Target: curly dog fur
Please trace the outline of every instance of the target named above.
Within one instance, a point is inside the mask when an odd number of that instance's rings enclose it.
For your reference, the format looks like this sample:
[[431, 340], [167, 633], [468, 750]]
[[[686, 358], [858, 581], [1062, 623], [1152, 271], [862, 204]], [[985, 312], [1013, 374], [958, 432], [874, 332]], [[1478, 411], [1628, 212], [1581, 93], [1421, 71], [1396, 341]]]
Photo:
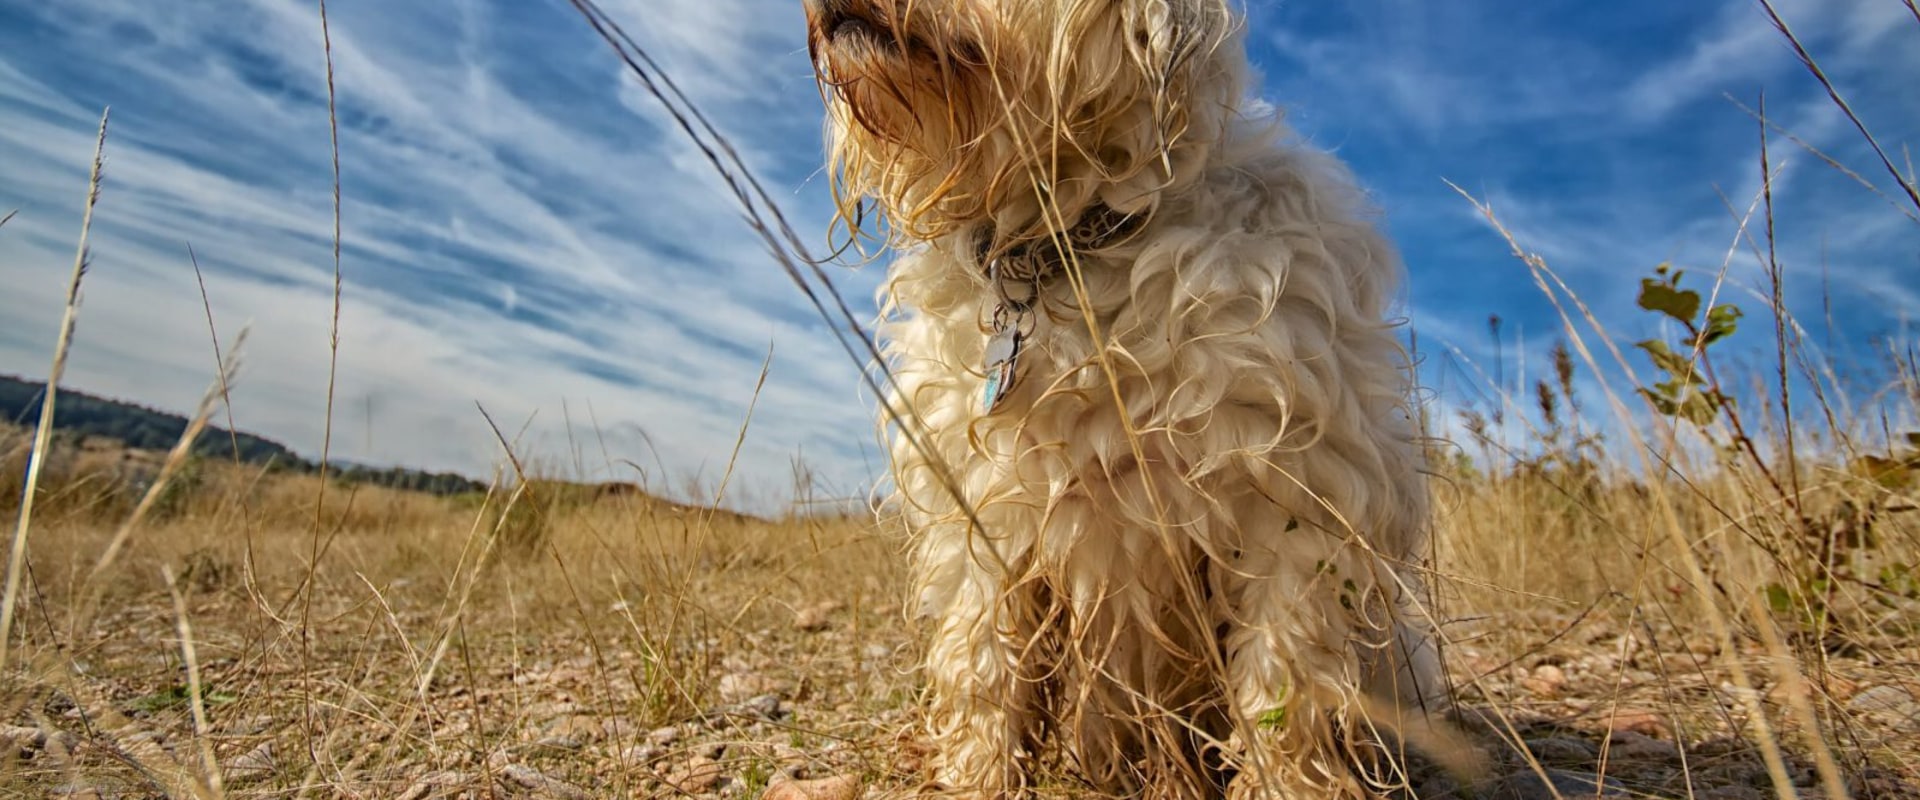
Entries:
[[[918, 609], [932, 633], [924, 664], [935, 783], [971, 797], [1020, 795], [1049, 753], [1096, 790], [1130, 796], [1338, 798], [1375, 794], [1382, 745], [1440, 702], [1439, 662], [1416, 568], [1424, 551], [1428, 503], [1409, 403], [1411, 372], [1388, 315], [1401, 267], [1345, 168], [1294, 140], [1276, 114], [1250, 103], [1238, 18], [1225, 0], [807, 0], [811, 48], [828, 108], [832, 171], [845, 222], [859, 235], [866, 201], [876, 205], [895, 257], [882, 293], [884, 351], [891, 371], [893, 485], [912, 536]], [[989, 339], [1009, 324], [1022, 333], [1007, 392], [995, 402], [986, 380]], [[1013, 291], [997, 264], [1023, 259], [1033, 268]]]

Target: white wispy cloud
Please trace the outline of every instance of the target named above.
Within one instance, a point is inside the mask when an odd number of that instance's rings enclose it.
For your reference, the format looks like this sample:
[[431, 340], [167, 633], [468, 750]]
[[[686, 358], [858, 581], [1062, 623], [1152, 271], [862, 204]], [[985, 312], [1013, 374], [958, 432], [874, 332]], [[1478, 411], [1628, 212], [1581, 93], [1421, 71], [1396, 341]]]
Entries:
[[[860, 448], [871, 435], [852, 363], [836, 349], [684, 146], [614, 100], [625, 79], [578, 20], [558, 6], [534, 10], [465, 3], [449, 9], [330, 3], [341, 110], [345, 235], [340, 406], [354, 410], [375, 397], [374, 436], [339, 436], [334, 452], [351, 458], [478, 471], [498, 452], [473, 405], [479, 401], [510, 426], [539, 410], [534, 430], [550, 443], [561, 428], [562, 400], [580, 412], [590, 399], [603, 426], [644, 428], [673, 471], [718, 473], [747, 407], [767, 346], [776, 360], [742, 464], [745, 482], [777, 488], [787, 480], [788, 458], [803, 449], [841, 490], [856, 490], [869, 476]], [[0, 137], [10, 169], [4, 200], [24, 206], [19, 228], [0, 235], [0, 260], [22, 273], [3, 303], [17, 334], [0, 343], [0, 368], [37, 374], [58, 310], [61, 251], [70, 248], [92, 135], [90, 99], [118, 105], [73, 383], [175, 408], [190, 403], [212, 362], [184, 245], [191, 241], [209, 270], [214, 309], [230, 331], [246, 316], [254, 320], [249, 372], [234, 400], [240, 423], [314, 452], [320, 439], [331, 304], [330, 190], [319, 26], [307, 3], [192, 4], [166, 15], [140, 3], [91, 0], [50, 9], [41, 21], [106, 54], [117, 85], [58, 90], [29, 74], [45, 64], [8, 55], [0, 72], [0, 100], [12, 120]], [[773, 135], [759, 166], [803, 175], [818, 158], [818, 141], [792, 143], [791, 130], [817, 131], [817, 102], [803, 56], [739, 58], [791, 76], [790, 125], [737, 130], [749, 153]], [[723, 58], [730, 33], [713, 3], [631, 11], [666, 42]], [[513, 86], [523, 61], [495, 35], [520, 24], [572, 45], [555, 51], [557, 78]], [[708, 63], [698, 90], [713, 93], [718, 114], [769, 88], [761, 75]], [[805, 222], [824, 227], [825, 204], [803, 193], [793, 199]], [[759, 47], [767, 31], [747, 31], [742, 48]], [[746, 15], [798, 24], [798, 15]], [[127, 90], [168, 100], [143, 104]]]
[[[512, 430], [531, 417], [530, 448], [560, 459], [569, 416], [593, 463], [623, 460], [713, 479], [727, 459], [769, 344], [775, 359], [740, 465], [762, 498], [777, 496], [799, 451], [841, 490], [858, 491], [874, 474], [871, 426], [856, 367], [773, 263], [691, 145], [565, 3], [329, 1], [340, 105], [345, 277], [335, 453], [352, 459], [483, 473], [498, 454], [476, 402]], [[1424, 336], [1481, 365], [1501, 357], [1541, 365], [1560, 325], [1506, 247], [1443, 178], [1490, 202], [1527, 247], [1543, 252], [1612, 328], [1633, 339], [1652, 324], [1631, 307], [1636, 278], [1660, 260], [1711, 273], [1726, 259], [1742, 211], [1759, 188], [1757, 127], [1721, 95], [1747, 100], [1764, 87], [1773, 120], [1850, 165], [1872, 165], [1857, 138], [1748, 0], [1677, 4], [1648, 0], [1598, 10], [1590, 4], [1360, 0], [1343, 4], [1254, 4], [1249, 43], [1267, 78], [1262, 98], [1283, 107], [1314, 143], [1338, 149], [1379, 197], [1411, 269], [1410, 313]], [[313, 4], [294, 0], [71, 0], [0, 7], [0, 207], [22, 209], [0, 236], [0, 372], [44, 373], [101, 105], [116, 111], [72, 385], [170, 408], [191, 407], [213, 370], [186, 243], [199, 251], [223, 336], [252, 319], [249, 365], [234, 402], [238, 424], [317, 455], [322, 433], [333, 284], [331, 179], [320, 29]], [[707, 112], [815, 241], [823, 242], [830, 211], [819, 174], [819, 100], [805, 55], [799, 4], [786, 0], [617, 0], [604, 4]], [[1858, 338], [1896, 325], [1916, 302], [1920, 225], [1789, 144], [1775, 141], [1776, 197], [1794, 310], [1811, 319], [1829, 302], [1848, 310], [1842, 332]], [[1920, 28], [1885, 0], [1790, 0], [1780, 8], [1891, 145], [1910, 142], [1920, 125], [1909, 87], [1920, 74]], [[873, 267], [833, 272], [863, 315], [879, 276]], [[1759, 262], [1739, 248], [1728, 274], [1737, 286], [1756, 285]], [[614, 452], [602, 460], [596, 436], [580, 436], [589, 403]], [[1508, 320], [1499, 349], [1483, 333], [1489, 313]]]
[[[1677, 55], [1664, 59], [1635, 77], [1625, 88], [1623, 109], [1643, 120], [1658, 120], [1689, 103], [1714, 101], [1724, 92], [1743, 91], [1778, 79], [1800, 67], [1785, 38], [1775, 29], [1755, 2], [1718, 4], [1715, 19]], [[1803, 43], [1825, 54], [1828, 65], [1847, 73], [1869, 61], [1878, 68], [1915, 63], [1911, 55], [1901, 56], [1900, 49], [1911, 53], [1912, 16], [1902, 5], [1876, 0], [1774, 0], [1775, 9]]]
[[[1295, 117], [1315, 141], [1338, 147], [1380, 197], [1411, 266], [1416, 321], [1471, 349], [1487, 337], [1480, 322], [1492, 312], [1537, 335], [1518, 345], [1537, 358], [1560, 327], [1524, 270], [1484, 218], [1441, 179], [1453, 181], [1490, 205], [1526, 249], [1544, 256], [1612, 330], [1635, 339], [1654, 323], [1632, 307], [1639, 277], [1664, 260], [1692, 269], [1695, 281], [1710, 281], [1723, 267], [1734, 288], [1760, 285], [1764, 268], [1739, 226], [1761, 190], [1759, 125], [1734, 104], [1754, 105], [1764, 90], [1773, 123], [1891, 189], [1876, 160], [1755, 3], [1734, 0], [1692, 4], [1632, 3], [1603, 14], [1556, 3], [1520, 9], [1496, 3], [1423, 4], [1402, 0], [1363, 0], [1336, 8], [1287, 4], [1270, 13], [1283, 28], [1264, 37], [1269, 93], [1309, 108]], [[1920, 227], [1889, 203], [1775, 133], [1770, 144], [1779, 259], [1787, 275], [1789, 307], [1810, 319], [1831, 301], [1851, 310], [1845, 328], [1858, 339], [1898, 323], [1914, 294]], [[1901, 87], [1920, 77], [1920, 27], [1902, 5], [1874, 0], [1782, 0], [1775, 5], [1836, 83], [1891, 142], [1908, 142], [1920, 129], [1920, 110]], [[1754, 218], [1748, 235], [1759, 237], [1764, 222]]]

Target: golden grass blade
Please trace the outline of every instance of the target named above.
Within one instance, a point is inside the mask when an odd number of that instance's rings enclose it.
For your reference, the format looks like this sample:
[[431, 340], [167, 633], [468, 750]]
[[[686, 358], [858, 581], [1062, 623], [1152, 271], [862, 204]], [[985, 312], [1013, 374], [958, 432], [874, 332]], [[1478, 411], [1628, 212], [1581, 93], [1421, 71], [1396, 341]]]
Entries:
[[[770, 370], [773, 354], [773, 346], [770, 342], [761, 370], [714, 498], [704, 513], [690, 553], [697, 553], [705, 548], [712, 532], [714, 518], [724, 498]], [[680, 576], [681, 585], [675, 595], [667, 621], [666, 640], [671, 642], [679, 631], [679, 624], [684, 615], [686, 597], [692, 592], [694, 581], [693, 571], [699, 560], [690, 558], [687, 565], [687, 572]]]
[[[1775, 367], [1779, 393], [1776, 399], [1781, 409], [1781, 421], [1785, 428], [1781, 442], [1784, 446], [1785, 478], [1791, 493], [1786, 501], [1798, 511], [1802, 506], [1803, 493], [1799, 474], [1795, 432], [1788, 364], [1789, 345], [1784, 296], [1785, 275], [1778, 256], [1773, 186], [1774, 172], [1770, 156], [1767, 128], [1764, 123], [1759, 127], [1760, 149], [1759, 154], [1763, 196], [1766, 252], [1763, 264], [1771, 294], [1768, 305], [1772, 312], [1777, 361]], [[1763, 93], [1758, 103], [1761, 116], [1765, 118], [1765, 98]], [[1804, 525], [1807, 516], [1800, 512], [1799, 516]]]
[[898, 427], [903, 438], [933, 466], [937, 482], [955, 501], [975, 530], [985, 529], [971, 503], [967, 501], [954, 476], [952, 467], [936, 456], [919, 435], [917, 411], [888, 401], [890, 390], [897, 385], [892, 370], [877, 345], [821, 266], [826, 260], [813, 258], [779, 207], [730, 142], [685, 95], [660, 65], [592, 0], [568, 0], [614, 53], [647, 93], [659, 103], [715, 171], [757, 236], [766, 244], [769, 253], [807, 299], [849, 358], [860, 368], [861, 381], [874, 395], [887, 422]]
[[329, 335], [329, 364], [326, 409], [320, 465], [321, 482], [316, 503], [316, 532], [320, 526], [319, 520], [327, 483], [325, 479], [328, 474], [338, 360], [339, 330], [343, 284], [342, 269], [342, 203], [339, 129], [337, 119], [337, 99], [330, 28], [325, 0], [319, 0], [319, 17], [323, 41], [327, 95], [327, 106], [331, 148], [332, 188], [332, 249], [333, 271], [332, 306]]
[[1759, 112], [1728, 95], [1728, 99], [1733, 105], [1819, 160], [1827, 167], [1834, 170], [1874, 196], [1884, 201], [1895, 211], [1915, 222], [1920, 224], [1920, 212], [1903, 206], [1879, 187], [1823, 150], [1793, 133]]
[[499, 519], [492, 528], [484, 531], [486, 535], [482, 539], [483, 525], [499, 485], [497, 480], [490, 487], [485, 501], [476, 514], [461, 556], [462, 562], [476, 537], [481, 539], [479, 551], [475, 554], [473, 566], [463, 574], [457, 571], [451, 579], [459, 582], [457, 589], [451, 585], [448, 590], [450, 597], [457, 593], [444, 616], [431, 653], [423, 666], [418, 669], [414, 688], [416, 695], [427, 696], [455, 632], [459, 627], [473, 592], [498, 540], [500, 526], [504, 524], [508, 514], [521, 497], [522, 489], [518, 485], [502, 506]]
[[[1781, 16], [1771, 0], [1760, 0], [1761, 5], [1773, 25], [1786, 40], [1802, 64], [1823, 88], [1835, 107], [1839, 109], [1853, 125], [1916, 209], [1920, 209], [1920, 188], [1912, 177], [1902, 173], [1864, 122], [1835, 87], [1823, 69]], [[1914, 8], [1912, 1], [1908, 0], [1909, 8]]]
[[240, 448], [238, 438], [239, 434], [232, 413], [230, 391], [225, 381], [225, 361], [203, 273], [192, 245], [188, 243], [186, 247], [194, 273], [209, 331], [209, 340], [215, 359], [216, 369], [220, 371], [222, 381], [219, 387], [226, 418], [228, 431], [235, 464], [240, 464]]
[[769, 346], [743, 418], [739, 428], [727, 462], [714, 496], [704, 516], [702, 524], [703, 529], [710, 529], [715, 515], [723, 503], [756, 409], [769, 374], [774, 353], [774, 345], [769, 341]]
[[[1713, 594], [1714, 583], [1686, 538], [1685, 524], [1677, 517], [1675, 505], [1662, 483], [1651, 483], [1660, 501], [1653, 504], [1662, 517], [1651, 522], [1664, 530], [1682, 557], [1682, 564], [1702, 615], [1725, 657], [1724, 662], [1745, 705], [1771, 781], [1780, 800], [1795, 800], [1784, 754], [1746, 666], [1740, 662], [1731, 624]], [[1562, 327], [1595, 374], [1603, 374], [1572, 314], [1566, 310], [1561, 292], [1579, 309], [1583, 320], [1612, 353], [1634, 386], [1641, 385], [1614, 339], [1596, 317], [1541, 256], [1526, 250], [1487, 205], [1456, 185], [1454, 189], [1469, 200], [1527, 267], [1536, 283], [1555, 308], [1562, 321]], [[1657, 452], [1633, 421], [1628, 405], [1608, 384], [1601, 383], [1610, 404], [1643, 455]], [[1658, 474], [1658, 467], [1649, 463], [1645, 468], [1649, 474]]]
[[[1783, 470], [1792, 495], [1783, 498], [1794, 510], [1803, 529], [1811, 522], [1802, 510], [1802, 492], [1788, 367], [1789, 343], [1784, 294], [1785, 275], [1778, 256], [1772, 170], [1766, 124], [1760, 124], [1760, 165], [1765, 214], [1765, 273], [1771, 293], [1767, 303], [1772, 312], [1776, 351], [1777, 401], [1780, 405], [1785, 463]], [[1813, 756], [1817, 770], [1828, 797], [1844, 798], [1850, 796], [1832, 751], [1821, 738], [1822, 726], [1808, 699], [1807, 681], [1793, 658], [1793, 653], [1782, 641], [1757, 596], [1748, 595], [1747, 613], [1778, 668], [1774, 670], [1781, 684], [1787, 687], [1790, 711], [1800, 718], [1800, 730]], [[1767, 115], [1764, 93], [1757, 104], [1762, 119]]]
[[12, 627], [20, 584], [25, 572], [26, 550], [37, 488], [51, 442], [58, 386], [64, 371], [70, 350], [80, 299], [80, 287], [88, 266], [88, 243], [93, 215], [99, 195], [110, 109], [105, 109], [101, 118], [83, 213], [81, 231], [67, 293], [67, 298], [44, 395], [9, 557], [4, 594], [0, 599], [0, 671], [7, 666]]
[[180, 591], [171, 568], [163, 566], [162, 574], [173, 602], [177, 630], [180, 636], [181, 656], [187, 673], [189, 702], [195, 734], [194, 738], [201, 760], [201, 772], [199, 784], [196, 788], [202, 790], [206, 796], [214, 798], [224, 797], [223, 777], [214, 752], [206, 709], [204, 688], [192, 630], [184, 597]]
[[[226, 383], [225, 359], [203, 273], [192, 245], [188, 243], [186, 247], [194, 273], [209, 331], [209, 340], [215, 360], [215, 366], [222, 378], [220, 389], [223, 410], [226, 419], [233, 464], [238, 466], [242, 463], [238, 427], [234, 418], [229, 387]], [[259, 588], [255, 547], [255, 532], [252, 520], [252, 504], [243, 493], [236, 498], [242, 520], [242, 531], [245, 541], [245, 551], [243, 561], [243, 580], [249, 596], [259, 608], [270, 609], [269, 604]]]
[[[515, 485], [502, 505], [498, 516], [482, 541], [480, 549], [458, 590], [458, 596], [443, 620], [434, 648], [416, 682], [415, 691], [424, 697], [429, 690], [456, 632], [464, 622], [463, 617], [482, 574], [489, 563], [504, 530], [509, 523], [512, 510], [520, 503], [528, 499], [529, 482], [523, 463], [488, 412], [476, 403], [477, 407], [504, 450], [515, 474]], [[469, 539], [479, 532], [487, 513], [487, 505], [483, 504], [476, 517]], [[487, 502], [491, 502], [499, 481], [489, 488]]]
[[216, 406], [221, 404], [224, 388], [230, 384], [239, 366], [239, 358], [250, 330], [242, 329], [215, 381], [209, 386], [181, 435], [167, 455], [158, 474], [148, 486], [134, 510], [121, 523], [85, 578], [85, 600], [69, 623], [70, 636], [82, 636], [89, 630], [106, 586], [105, 575], [117, 561], [134, 534], [163, 496], [189, 460], [193, 446], [205, 429]]
[[[312, 659], [311, 623], [313, 590], [317, 583], [316, 574], [322, 553], [322, 531], [326, 527], [324, 516], [331, 457], [331, 441], [338, 360], [339, 328], [342, 288], [341, 250], [342, 236], [342, 199], [336, 88], [330, 23], [325, 0], [318, 0], [319, 23], [322, 35], [332, 176], [332, 257], [334, 278], [328, 344], [329, 362], [322, 444], [314, 506], [313, 522], [308, 545], [308, 574], [303, 584], [300, 623], [303, 674], [310, 666]], [[310, 678], [302, 681], [304, 730], [309, 758], [317, 771], [321, 762], [315, 744], [317, 722]]]

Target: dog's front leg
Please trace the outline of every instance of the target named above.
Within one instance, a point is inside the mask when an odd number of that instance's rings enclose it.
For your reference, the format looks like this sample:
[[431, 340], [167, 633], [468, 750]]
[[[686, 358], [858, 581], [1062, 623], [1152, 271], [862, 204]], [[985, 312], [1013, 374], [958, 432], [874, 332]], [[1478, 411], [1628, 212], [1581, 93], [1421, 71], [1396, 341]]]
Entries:
[[1249, 542], [1236, 563], [1216, 578], [1226, 591], [1229, 632], [1223, 643], [1227, 659], [1228, 697], [1237, 718], [1233, 740], [1238, 772], [1227, 793], [1232, 800], [1347, 799], [1373, 797], [1354, 773], [1343, 738], [1354, 719], [1347, 701], [1357, 695], [1359, 666], [1349, 641], [1353, 609], [1366, 587], [1341, 573], [1342, 550], [1337, 540], [1309, 526], [1289, 526], [1285, 532], [1264, 541]]
[[929, 552], [923, 560], [923, 604], [936, 623], [926, 658], [929, 699], [929, 726], [936, 752], [933, 762], [933, 780], [968, 797], [1003, 798], [1017, 795], [1026, 784], [1026, 772], [1038, 720], [1038, 688], [1032, 649], [1037, 609], [1022, 590], [1008, 585], [1004, 569], [985, 563], [956, 544], [945, 553]]

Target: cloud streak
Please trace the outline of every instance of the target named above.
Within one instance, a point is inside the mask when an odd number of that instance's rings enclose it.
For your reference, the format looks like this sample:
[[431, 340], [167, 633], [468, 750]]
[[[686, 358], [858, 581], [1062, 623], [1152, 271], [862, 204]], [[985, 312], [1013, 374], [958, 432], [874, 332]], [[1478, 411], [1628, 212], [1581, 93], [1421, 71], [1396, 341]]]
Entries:
[[[617, 102], [623, 78], [580, 23], [551, 7], [522, 27], [524, 7], [457, 4], [457, 26], [423, 8], [348, 2], [333, 4], [346, 192], [341, 408], [374, 399], [373, 436], [344, 435], [334, 450], [351, 458], [478, 471], [496, 456], [474, 402], [511, 421], [542, 412], [533, 430], [558, 436], [561, 400], [593, 404], [607, 426], [645, 431], [674, 473], [724, 461], [769, 343], [777, 359], [745, 464], [748, 482], [775, 488], [786, 479], [788, 457], [805, 450], [842, 491], [868, 479], [861, 448], [870, 426], [853, 388], [856, 374], [790, 291], [782, 291], [765, 256], [683, 147]], [[19, 124], [0, 133], [7, 162], [29, 166], [7, 182], [4, 201], [22, 206], [22, 229], [0, 238], [0, 256], [25, 271], [5, 309], [23, 332], [52, 330], [52, 271], [83, 187], [85, 119], [110, 102], [117, 112], [74, 384], [176, 407], [209, 356], [183, 249], [191, 241], [208, 267], [216, 314], [231, 326], [253, 317], [252, 366], [235, 401], [242, 424], [317, 451], [331, 282], [328, 153], [317, 25], [304, 3], [190, 4], [182, 15], [154, 14], [145, 4], [89, 1], [29, 12], [34, 26], [106, 54], [131, 93], [10, 56], [0, 74], [0, 104]], [[555, 75], [529, 83], [515, 58], [521, 29], [560, 62], [541, 66]], [[768, 172], [804, 174], [817, 159], [814, 145], [761, 156]], [[3, 368], [32, 373], [42, 337], [25, 335], [6, 341]], [[676, 43], [712, 18], [650, 13]], [[769, 69], [808, 79], [804, 57]], [[798, 211], [823, 227], [825, 206], [802, 201]]]
[[[557, 465], [583, 449], [589, 464], [715, 478], [726, 460], [769, 345], [774, 364], [740, 463], [749, 493], [770, 504], [784, 491], [797, 452], [840, 493], [858, 493], [875, 475], [871, 413], [857, 371], [741, 220], [706, 165], [563, 1], [474, 0], [429, 4], [331, 0], [342, 142], [345, 284], [336, 452], [350, 459], [484, 473], [499, 455], [475, 403], [511, 429], [530, 419], [528, 449]], [[1538, 359], [1557, 325], [1503, 245], [1441, 179], [1451, 179], [1491, 202], [1527, 243], [1545, 253], [1610, 321], [1632, 330], [1631, 279], [1661, 259], [1717, 268], [1737, 227], [1720, 198], [1742, 209], [1757, 186], [1756, 125], [1720, 97], [1766, 90], [1777, 121], [1853, 164], [1860, 147], [1745, 0], [1680, 5], [1640, 0], [1603, 13], [1571, 1], [1528, 8], [1486, 0], [1435, 6], [1410, 0], [1358, 0], [1349, 4], [1255, 4], [1249, 38], [1271, 99], [1316, 143], [1337, 148], [1376, 193], [1410, 265], [1414, 322], [1477, 360], [1494, 356], [1481, 323], [1496, 312], [1527, 333], [1520, 349]], [[0, 6], [0, 208], [21, 212], [0, 234], [0, 372], [43, 373], [100, 107], [115, 106], [115, 126], [71, 385], [165, 407], [189, 408], [214, 369], [185, 244], [199, 251], [224, 336], [252, 319], [251, 351], [234, 406], [239, 424], [313, 454], [320, 449], [332, 280], [330, 170], [319, 28], [311, 4], [289, 0], [73, 0]], [[820, 116], [796, 4], [785, 0], [622, 0], [605, 4], [730, 136], [803, 230], [823, 241], [831, 210], [820, 173]], [[1775, 154], [1793, 156], [1775, 189], [1794, 238], [1784, 251], [1803, 316], [1824, 284], [1848, 307], [1850, 336], [1892, 329], [1915, 296], [1916, 225], [1784, 144]], [[1901, 88], [1920, 75], [1920, 26], [1889, 23], [1889, 2], [1796, 0], [1782, 9], [1894, 143], [1920, 130], [1920, 111]], [[877, 267], [834, 272], [859, 314], [871, 314]], [[1751, 282], [1756, 266], [1743, 254], [1731, 274]], [[589, 432], [588, 405], [609, 443]]]

